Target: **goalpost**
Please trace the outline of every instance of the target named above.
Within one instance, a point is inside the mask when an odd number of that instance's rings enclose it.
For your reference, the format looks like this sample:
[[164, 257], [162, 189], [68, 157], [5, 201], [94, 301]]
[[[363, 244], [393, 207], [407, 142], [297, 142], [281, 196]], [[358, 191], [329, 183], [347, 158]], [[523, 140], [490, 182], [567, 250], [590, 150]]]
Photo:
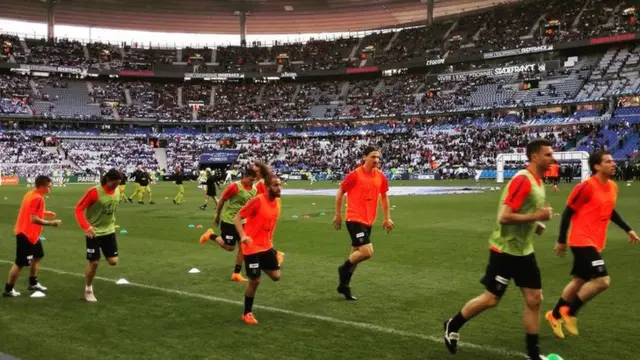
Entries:
[[[581, 169], [580, 176], [582, 182], [590, 177], [590, 171], [588, 163], [589, 153], [585, 151], [568, 151], [566, 152], [555, 152], [553, 155], [554, 159], [559, 162], [568, 161], [579, 161], [581, 164]], [[503, 153], [497, 155], [496, 160], [497, 172], [496, 177], [497, 183], [504, 183], [504, 166], [507, 161], [526, 162], [527, 160], [526, 154], [522, 153]]]
[[43, 175], [51, 177], [54, 186], [66, 186], [68, 179], [66, 172], [68, 165], [56, 163], [54, 164], [35, 164], [13, 163], [0, 163], [0, 185], [18, 185], [21, 179], [26, 180], [26, 185], [34, 185], [36, 176]]

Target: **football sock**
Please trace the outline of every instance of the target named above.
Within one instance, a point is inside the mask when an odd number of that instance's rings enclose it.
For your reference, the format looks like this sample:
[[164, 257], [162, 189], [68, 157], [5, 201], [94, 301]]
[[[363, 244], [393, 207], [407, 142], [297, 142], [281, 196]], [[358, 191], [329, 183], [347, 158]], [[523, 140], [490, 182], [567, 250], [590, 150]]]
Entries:
[[552, 312], [552, 314], [555, 319], [559, 319], [561, 318], [560, 309], [563, 306], [568, 306], [571, 304], [570, 303], [566, 301], [561, 297], [560, 297]]

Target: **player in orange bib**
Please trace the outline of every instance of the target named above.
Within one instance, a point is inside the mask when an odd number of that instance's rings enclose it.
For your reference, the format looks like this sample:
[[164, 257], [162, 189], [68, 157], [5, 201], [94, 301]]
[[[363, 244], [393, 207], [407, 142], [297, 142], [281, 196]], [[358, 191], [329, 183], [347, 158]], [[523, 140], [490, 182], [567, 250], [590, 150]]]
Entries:
[[342, 220], [342, 210], [344, 193], [348, 195], [347, 204], [346, 225], [351, 238], [351, 252], [345, 263], [338, 268], [339, 280], [338, 292], [344, 295], [346, 300], [358, 300], [351, 292], [350, 281], [358, 263], [370, 259], [374, 253], [370, 238], [372, 227], [376, 219], [379, 198], [381, 200], [384, 218], [383, 227], [387, 233], [395, 227], [390, 217], [389, 201], [387, 195], [389, 188], [387, 177], [379, 170], [381, 152], [373, 147], [367, 147], [363, 153], [364, 163], [346, 176], [339, 189], [336, 196], [335, 213], [333, 224], [337, 230], [341, 230]]
[[61, 220], [45, 220], [44, 217], [55, 218], [56, 214], [50, 211], [45, 211], [45, 203], [44, 196], [50, 193], [52, 181], [49, 177], [40, 175], [35, 180], [35, 189], [28, 192], [24, 197], [22, 201], [14, 231], [16, 238], [16, 257], [14, 265], [10, 269], [4, 291], [3, 296], [8, 297], [15, 297], [20, 296], [19, 292], [15, 291], [14, 286], [20, 274], [21, 269], [26, 266], [30, 266], [30, 274], [28, 291], [46, 291], [47, 289], [38, 282], [37, 276], [41, 259], [44, 257], [44, 251], [40, 237], [43, 226], [49, 226], [58, 227], [62, 223]]
[[[243, 321], [249, 324], [258, 324], [252, 312], [252, 308], [256, 292], [260, 282], [261, 272], [263, 271], [274, 281], [278, 281], [281, 276], [280, 266], [283, 254], [275, 250], [273, 246], [273, 236], [280, 213], [281, 205], [280, 201], [281, 187], [280, 179], [269, 173], [265, 178], [266, 193], [257, 195], [246, 203], [234, 218], [234, 224], [240, 237], [241, 249], [244, 256], [246, 273], [249, 280], [245, 295]], [[242, 224], [242, 219], [246, 219], [246, 224]]]
[[616, 171], [616, 165], [611, 153], [603, 151], [599, 151], [592, 154], [589, 159], [589, 165], [594, 175], [574, 188], [567, 201], [567, 206], [562, 217], [559, 239], [556, 245], [556, 253], [560, 256], [566, 252], [567, 246], [567, 232], [569, 231], [568, 244], [574, 256], [573, 267], [571, 273], [573, 279], [565, 287], [559, 300], [554, 309], [546, 313], [545, 317], [557, 337], [564, 338], [562, 324], [571, 335], [578, 335], [577, 320], [576, 316], [579, 309], [588, 301], [608, 288], [610, 284], [610, 279], [600, 252], [605, 248], [608, 224], [612, 221], [627, 233], [630, 243], [640, 243], [640, 237], [629, 227], [615, 210], [618, 189], [616, 183], [610, 179]]

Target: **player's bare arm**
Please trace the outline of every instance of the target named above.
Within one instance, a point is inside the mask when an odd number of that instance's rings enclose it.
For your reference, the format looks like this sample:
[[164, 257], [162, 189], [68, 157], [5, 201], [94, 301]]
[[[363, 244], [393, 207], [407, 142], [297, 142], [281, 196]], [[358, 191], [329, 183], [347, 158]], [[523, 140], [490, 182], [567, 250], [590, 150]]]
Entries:
[[394, 224], [390, 217], [390, 209], [388, 196], [385, 192], [384, 194], [381, 194], [381, 203], [383, 211], [384, 220], [383, 221], [383, 226], [384, 230], [388, 233], [393, 229], [395, 225]]
[[50, 226], [57, 227], [61, 225], [62, 221], [60, 220], [47, 220], [40, 218], [39, 217], [35, 215], [31, 215], [31, 223], [36, 224], [43, 226]]
[[536, 212], [531, 214], [521, 214], [517, 213], [514, 209], [509, 206], [504, 206], [502, 211], [499, 217], [500, 224], [504, 225], [519, 224], [530, 223], [538, 221], [546, 221], [552, 218], [552, 214], [553, 209], [547, 205]]
[[220, 223], [220, 217], [221, 211], [226, 201], [226, 199], [221, 199], [221, 200], [217, 202], [216, 213], [214, 219], [214, 223], [215, 225], [219, 225]]
[[241, 240], [239, 241], [242, 243], [250, 244], [252, 241], [251, 237], [247, 236], [244, 231], [244, 228], [242, 224], [242, 220], [243, 220], [242, 216], [238, 213], [234, 218], [234, 224], [239, 235]]
[[[340, 188], [339, 187], [336, 195], [335, 208], [335, 215], [333, 221], [334, 228], [337, 230], [341, 230], [342, 216], [342, 209], [343, 205], [344, 191]], [[387, 216], [387, 212], [385, 212], [385, 213], [385, 219], [389, 219], [386, 216]], [[388, 200], [387, 203], [387, 210], [389, 210], [388, 207]], [[383, 207], [384, 209], [384, 204]]]

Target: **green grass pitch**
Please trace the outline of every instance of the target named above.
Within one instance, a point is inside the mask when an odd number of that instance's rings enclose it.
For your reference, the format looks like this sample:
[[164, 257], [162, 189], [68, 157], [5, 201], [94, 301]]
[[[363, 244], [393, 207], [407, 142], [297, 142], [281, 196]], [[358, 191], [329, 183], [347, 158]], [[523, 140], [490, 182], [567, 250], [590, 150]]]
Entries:
[[[44, 228], [45, 253], [39, 280], [50, 289], [46, 299], [30, 299], [26, 288], [28, 273], [25, 268], [16, 287], [24, 296], [0, 299], [0, 351], [24, 359], [270, 359], [518, 359], [525, 346], [521, 315], [524, 306], [518, 290], [512, 284], [499, 307], [476, 318], [461, 330], [462, 345], [455, 357], [450, 356], [441, 342], [442, 321], [483, 290], [479, 281], [487, 261], [487, 238], [495, 220], [499, 192], [469, 195], [448, 195], [391, 197], [396, 228], [389, 236], [382, 231], [380, 214], [372, 238], [376, 252], [373, 258], [359, 267], [351, 284], [360, 301], [347, 303], [336, 291], [338, 265], [343, 262], [351, 245], [346, 230], [336, 231], [331, 227], [334, 197], [283, 196], [283, 211], [275, 236], [276, 247], [286, 253], [282, 280], [275, 284], [265, 277], [256, 297], [255, 317], [261, 322], [255, 327], [240, 322], [244, 285], [229, 281], [235, 256], [211, 244], [198, 246], [199, 235], [211, 224], [212, 210], [199, 211], [203, 195], [194, 183], [186, 183], [186, 202], [181, 208], [170, 203], [176, 189], [171, 183], [153, 186], [154, 205], [122, 204], [118, 210], [118, 224], [129, 233], [118, 237], [121, 263], [114, 268], [102, 263], [94, 286], [98, 302], [90, 305], [82, 300], [85, 259], [84, 235], [74, 220], [73, 208], [89, 185], [54, 188], [46, 205], [64, 221], [62, 228]], [[557, 341], [544, 321], [541, 325], [541, 347], [544, 353], [556, 352], [566, 359], [638, 359], [636, 348], [640, 318], [640, 293], [637, 280], [640, 269], [640, 247], [627, 244], [625, 234], [612, 225], [604, 258], [613, 281], [611, 289], [584, 307], [580, 314], [580, 336]], [[560, 222], [557, 215], [548, 225], [547, 233], [537, 240], [536, 251], [542, 271], [544, 291], [543, 311], [552, 307], [569, 277], [571, 255], [561, 260], [552, 252]], [[14, 222], [25, 187], [1, 186], [0, 191], [0, 274], [3, 282], [15, 255]], [[639, 197], [640, 183], [628, 188], [621, 183], [617, 209], [632, 227], [640, 229]], [[548, 198], [557, 213], [561, 213], [571, 185], [561, 184], [558, 194], [548, 190]], [[460, 182], [391, 182], [391, 186], [403, 185], [442, 186]], [[114, 282], [126, 277], [133, 285], [119, 286]], [[187, 274], [193, 266], [203, 271], [199, 274]], [[306, 183], [290, 183], [288, 187], [306, 187]], [[204, 229], [188, 228], [188, 224], [203, 225]], [[332, 187], [326, 181], [313, 186]]]

